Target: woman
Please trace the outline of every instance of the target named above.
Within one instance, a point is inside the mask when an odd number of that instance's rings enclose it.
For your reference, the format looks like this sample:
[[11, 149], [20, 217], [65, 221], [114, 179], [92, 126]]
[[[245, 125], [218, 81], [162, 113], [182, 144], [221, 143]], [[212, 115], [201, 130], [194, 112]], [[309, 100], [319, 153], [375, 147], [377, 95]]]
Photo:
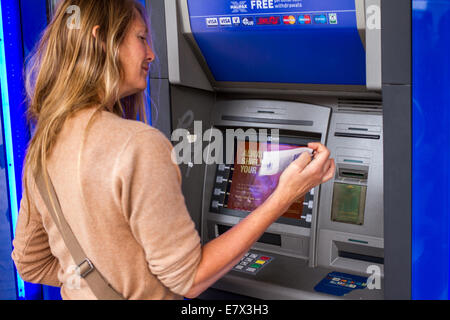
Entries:
[[[336, 169], [327, 149], [318, 143], [309, 145], [315, 150], [315, 159], [311, 162], [310, 155], [302, 155], [281, 176], [277, 189], [267, 201], [231, 230], [202, 247], [193, 223], [187, 211], [181, 191], [181, 177], [179, 169], [171, 160], [172, 145], [160, 132], [143, 123], [127, 119], [145, 118], [143, 93], [146, 88], [149, 67], [154, 55], [148, 43], [148, 29], [143, 8], [132, 0], [66, 0], [61, 3], [51, 23], [46, 30], [33, 59], [27, 82], [29, 101], [29, 115], [38, 125], [27, 153], [24, 176], [24, 191], [14, 243], [13, 259], [21, 276], [26, 281], [61, 287], [63, 299], [96, 299], [85, 280], [81, 280], [78, 286], [70, 285], [74, 262], [37, 189], [34, 177], [38, 170], [47, 170], [56, 190], [64, 215], [85, 253], [113, 288], [127, 299], [178, 299], [183, 296], [194, 299], [233, 267], [272, 223], [278, 219], [294, 201], [317, 185], [330, 179]], [[66, 10], [76, 4], [81, 12], [79, 28], [68, 28]]]

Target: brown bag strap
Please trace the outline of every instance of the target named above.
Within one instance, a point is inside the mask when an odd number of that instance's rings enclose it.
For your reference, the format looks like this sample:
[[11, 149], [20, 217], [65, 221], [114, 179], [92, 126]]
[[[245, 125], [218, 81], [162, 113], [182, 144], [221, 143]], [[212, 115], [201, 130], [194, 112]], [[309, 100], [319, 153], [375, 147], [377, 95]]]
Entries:
[[45, 180], [41, 170], [36, 176], [36, 183], [42, 198], [46, 205], [65, 242], [66, 246], [73, 258], [79, 269], [81, 277], [85, 279], [88, 285], [96, 297], [101, 300], [125, 300], [122, 295], [117, 292], [106, 280], [87, 257], [78, 241], [73, 233], [64, 216], [52, 182], [47, 171], [48, 185], [48, 189], [46, 186]]

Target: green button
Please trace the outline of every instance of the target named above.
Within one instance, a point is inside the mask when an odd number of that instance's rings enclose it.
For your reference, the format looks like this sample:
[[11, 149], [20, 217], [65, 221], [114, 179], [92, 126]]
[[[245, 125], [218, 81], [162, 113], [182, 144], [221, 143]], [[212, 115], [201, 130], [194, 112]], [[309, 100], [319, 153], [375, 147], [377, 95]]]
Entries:
[[259, 268], [263, 265], [256, 264], [254, 264], [250, 266], [252, 267], [250, 268]]

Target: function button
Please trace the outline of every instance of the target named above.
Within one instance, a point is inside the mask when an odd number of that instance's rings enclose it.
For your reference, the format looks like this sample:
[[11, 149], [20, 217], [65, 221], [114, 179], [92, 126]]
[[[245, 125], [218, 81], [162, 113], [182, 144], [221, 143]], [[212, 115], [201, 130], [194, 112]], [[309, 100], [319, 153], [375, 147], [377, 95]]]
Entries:
[[259, 264], [255, 264], [257, 263], [253, 264], [249, 267], [257, 269], [263, 267]]
[[222, 176], [217, 176], [216, 181], [218, 184], [222, 184], [224, 181], [228, 181]]
[[266, 261], [261, 260], [257, 260], [255, 263], [255, 264], [262, 265], [266, 263]]
[[228, 170], [231, 168], [229, 167], [224, 164], [220, 164], [218, 167], [218, 170], [222, 172], [226, 171], [224, 170]]
[[255, 268], [250, 268], [252, 267], [248, 268], [245, 270], [252, 273], [256, 272], [257, 269]]
[[215, 196], [219, 196], [223, 194], [225, 194], [225, 192], [220, 189], [216, 188], [215, 187], [214, 194]]
[[272, 258], [265, 256], [261, 256], [260, 259], [266, 261], [270, 260]]
[[212, 201], [212, 208], [218, 209], [219, 207], [223, 207], [223, 204], [220, 204], [219, 201]]

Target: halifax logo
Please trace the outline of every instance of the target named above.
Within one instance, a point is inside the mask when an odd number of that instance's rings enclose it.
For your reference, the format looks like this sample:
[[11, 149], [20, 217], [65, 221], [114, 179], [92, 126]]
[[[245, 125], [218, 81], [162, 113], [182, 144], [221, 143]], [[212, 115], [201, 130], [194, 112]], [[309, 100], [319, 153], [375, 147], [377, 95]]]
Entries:
[[230, 9], [232, 9], [232, 13], [246, 13], [247, 11], [248, 6], [246, 1], [231, 1], [231, 4]]

